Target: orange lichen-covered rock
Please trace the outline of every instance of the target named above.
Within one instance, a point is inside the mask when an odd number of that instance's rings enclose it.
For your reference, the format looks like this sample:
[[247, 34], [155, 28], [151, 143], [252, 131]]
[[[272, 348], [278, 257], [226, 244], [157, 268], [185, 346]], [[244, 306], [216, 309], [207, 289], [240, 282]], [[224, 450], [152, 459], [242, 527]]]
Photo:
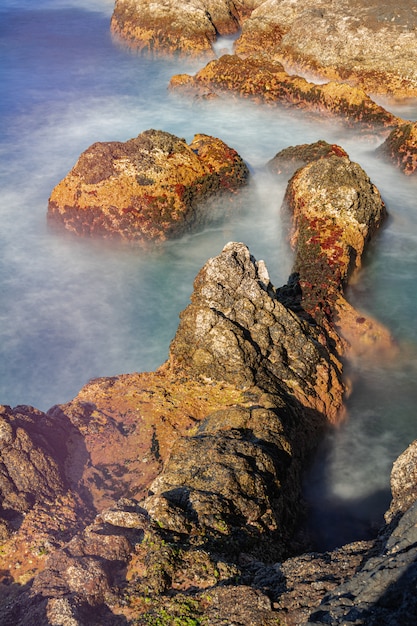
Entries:
[[82, 154], [71, 171], [53, 190], [49, 199], [48, 216], [51, 225], [61, 227], [80, 236], [97, 236], [141, 243], [159, 241], [178, 236], [190, 229], [197, 228], [218, 217], [212, 200], [222, 195], [235, 192], [247, 182], [248, 169], [237, 152], [218, 139], [204, 135], [196, 135], [189, 145], [182, 139], [163, 131], [149, 130], [126, 142], [95, 143]]
[[407, 175], [414, 174], [417, 169], [417, 122], [409, 122], [400, 125], [391, 132], [382, 145], [378, 148], [377, 153], [382, 156], [388, 159]]
[[193, 76], [183, 74], [171, 77], [170, 88], [186, 94], [203, 97], [208, 97], [230, 95], [253, 100], [258, 103], [277, 104], [294, 107], [322, 115], [336, 116], [348, 124], [368, 128], [382, 127], [393, 128], [402, 121], [372, 100], [361, 88], [342, 83], [332, 82], [320, 85], [308, 81], [301, 77], [287, 73], [282, 64], [263, 56], [242, 58], [236, 55], [224, 55], [218, 59], [211, 61]]

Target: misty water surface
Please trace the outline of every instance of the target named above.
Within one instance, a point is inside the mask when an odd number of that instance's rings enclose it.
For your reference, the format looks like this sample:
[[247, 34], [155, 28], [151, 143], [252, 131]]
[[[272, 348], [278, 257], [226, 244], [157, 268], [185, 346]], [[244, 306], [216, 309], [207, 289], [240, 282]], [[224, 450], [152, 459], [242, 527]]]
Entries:
[[[327, 438], [307, 490], [323, 532], [323, 546], [367, 533], [372, 522], [379, 521], [388, 499], [388, 478], [393, 459], [416, 437], [416, 371], [417, 183], [375, 158], [374, 151], [381, 141], [381, 137], [359, 137], [334, 123], [309, 120], [294, 112], [258, 107], [249, 103], [223, 102], [194, 103], [168, 94], [167, 85], [171, 74], [198, 69], [184, 62], [151, 60], [131, 54], [112, 41], [109, 30], [113, 0], [78, 0], [4, 0], [0, 9], [0, 186], [0, 296], [0, 404], [30, 404], [44, 410], [71, 399], [90, 378], [154, 369], [166, 359], [170, 342], [177, 328], [179, 312], [187, 305], [195, 275], [208, 258], [217, 255], [229, 240], [246, 242], [256, 258], [265, 260], [274, 284], [284, 284], [291, 269], [291, 257], [279, 215], [285, 188], [262, 171], [264, 164], [284, 147], [323, 139], [341, 144], [365, 169], [382, 193], [390, 214], [389, 222], [371, 246], [359, 283], [350, 291], [352, 301], [387, 324], [400, 344], [400, 358], [394, 363], [379, 363], [365, 369], [360, 363], [352, 365], [356, 388], [348, 402], [349, 420]], [[218, 136], [238, 151], [252, 169], [252, 182], [242, 212], [229, 214], [221, 225], [146, 252], [88, 240], [78, 240], [49, 233], [46, 226], [47, 200], [52, 189], [71, 168], [82, 151], [95, 141], [123, 141], [151, 128], [166, 130], [190, 141], [196, 132]], [[415, 120], [417, 107], [411, 102], [398, 113]], [[323, 510], [330, 524], [324, 526], [321, 517]], [[218, 48], [232, 45], [226, 40]]]

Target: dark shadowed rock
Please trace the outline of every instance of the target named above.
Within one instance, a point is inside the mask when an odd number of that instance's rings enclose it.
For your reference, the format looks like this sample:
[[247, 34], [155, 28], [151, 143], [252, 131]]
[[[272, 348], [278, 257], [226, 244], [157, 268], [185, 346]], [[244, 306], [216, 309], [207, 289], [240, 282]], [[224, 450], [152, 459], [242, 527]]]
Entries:
[[381, 146], [377, 150], [377, 154], [389, 160], [407, 175], [413, 174], [417, 168], [417, 122], [411, 122], [400, 125], [392, 131]]
[[95, 236], [142, 243], [150, 241], [159, 241], [178, 236], [189, 230], [199, 228], [203, 225], [218, 218], [219, 214], [211, 200], [235, 192], [247, 182], [248, 169], [237, 153], [220, 140], [204, 135], [196, 135], [189, 146], [184, 140], [162, 131], [149, 130], [126, 142], [95, 143], [82, 154], [73, 169], [52, 191], [48, 207], [48, 218], [51, 226], [63, 228], [80, 236]]

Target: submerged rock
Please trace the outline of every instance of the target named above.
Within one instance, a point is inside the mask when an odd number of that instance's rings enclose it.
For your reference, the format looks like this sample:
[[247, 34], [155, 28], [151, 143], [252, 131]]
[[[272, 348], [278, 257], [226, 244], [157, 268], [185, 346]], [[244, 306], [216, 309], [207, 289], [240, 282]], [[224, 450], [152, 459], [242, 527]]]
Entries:
[[392, 131], [381, 146], [376, 150], [379, 155], [388, 159], [407, 175], [413, 175], [417, 168], [417, 122], [410, 122], [400, 125]]
[[345, 83], [331, 82], [321, 85], [310, 82], [299, 76], [290, 75], [279, 62], [264, 56], [242, 58], [237, 55], [224, 55], [218, 59], [211, 61], [194, 75], [181, 74], [171, 77], [170, 88], [188, 94], [207, 98], [216, 95], [232, 95], [250, 99], [263, 104], [278, 104], [294, 107], [321, 115], [336, 116], [348, 124], [364, 128], [386, 127], [392, 128], [398, 125], [401, 120], [378, 105], [360, 88]]
[[126, 142], [95, 143], [82, 154], [71, 171], [52, 191], [48, 207], [48, 219], [51, 225], [62, 228], [81, 236], [97, 236], [140, 243], [159, 241], [178, 236], [189, 230], [197, 228], [219, 217], [219, 212], [212, 202], [221, 195], [233, 193], [246, 183], [248, 176], [248, 169], [237, 152], [218, 139], [204, 135], [196, 135], [189, 145], [184, 140], [162, 131], [149, 130]]

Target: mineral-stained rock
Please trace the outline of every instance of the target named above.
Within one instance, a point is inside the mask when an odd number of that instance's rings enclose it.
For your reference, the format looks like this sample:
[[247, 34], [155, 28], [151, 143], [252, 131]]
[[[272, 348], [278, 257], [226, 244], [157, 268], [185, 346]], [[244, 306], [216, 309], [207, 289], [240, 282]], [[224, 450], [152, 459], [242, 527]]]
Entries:
[[413, 174], [417, 168], [417, 122], [411, 122], [400, 125], [392, 131], [381, 146], [377, 149], [377, 153], [382, 156], [387, 158], [397, 166], [407, 175]]
[[241, 31], [235, 49], [239, 57], [266, 54], [269, 60], [281, 61], [334, 80], [347, 82], [363, 87], [367, 92], [394, 94], [400, 96], [417, 94], [417, 75], [415, 60], [417, 54], [416, 15], [414, 4], [411, 0], [401, 0], [393, 6], [390, 1], [370, 0], [305, 0], [301, 3], [293, 0], [241, 0], [234, 2], [227, 0], [191, 0], [187, 2], [160, 1], [151, 3], [140, 0], [117, 0], [111, 23], [112, 31], [129, 45], [140, 50], [158, 51], [167, 54], [205, 55], [213, 56], [212, 45], [218, 35]]
[[227, 94], [251, 99], [258, 103], [277, 104], [294, 107], [324, 115], [337, 116], [348, 124], [367, 128], [382, 127], [393, 128], [402, 121], [372, 100], [361, 88], [352, 86], [346, 83], [331, 82], [321, 85], [309, 82], [304, 78], [287, 73], [282, 64], [263, 56], [242, 58], [236, 55], [226, 55], [211, 61], [194, 75], [181, 74], [171, 77], [170, 88], [188, 94], [204, 97]]
[[162, 131], [149, 130], [126, 142], [95, 143], [82, 154], [71, 171], [54, 189], [49, 200], [48, 217], [50, 223], [82, 236], [97, 236], [141, 243], [149, 241], [160, 241], [180, 235], [186, 231], [216, 219], [219, 215], [211, 201], [226, 193], [233, 193], [246, 183], [248, 176], [248, 169], [237, 153], [220, 140], [204, 135], [196, 135], [189, 145], [184, 140]]
[[236, 32], [239, 27], [239, 15], [244, 9], [244, 1], [233, 2], [229, 0], [201, 0], [186, 2], [169, 0], [162, 3], [150, 3], [143, 0], [116, 0], [115, 6], [111, 22], [112, 32], [121, 38], [130, 46], [136, 49], [168, 54], [179, 53], [191, 56], [208, 55], [213, 56], [212, 44], [216, 39], [218, 34], [224, 35]]
[[303, 307], [314, 317], [326, 315], [335, 303], [343, 288], [354, 273], [359, 269], [365, 245], [381, 225], [386, 214], [385, 206], [377, 189], [359, 165], [350, 161], [348, 157], [334, 155], [313, 161], [296, 172], [289, 182], [284, 203], [290, 208], [293, 218], [292, 243], [296, 251], [294, 270], [300, 274], [300, 283], [304, 296], [302, 302]]

